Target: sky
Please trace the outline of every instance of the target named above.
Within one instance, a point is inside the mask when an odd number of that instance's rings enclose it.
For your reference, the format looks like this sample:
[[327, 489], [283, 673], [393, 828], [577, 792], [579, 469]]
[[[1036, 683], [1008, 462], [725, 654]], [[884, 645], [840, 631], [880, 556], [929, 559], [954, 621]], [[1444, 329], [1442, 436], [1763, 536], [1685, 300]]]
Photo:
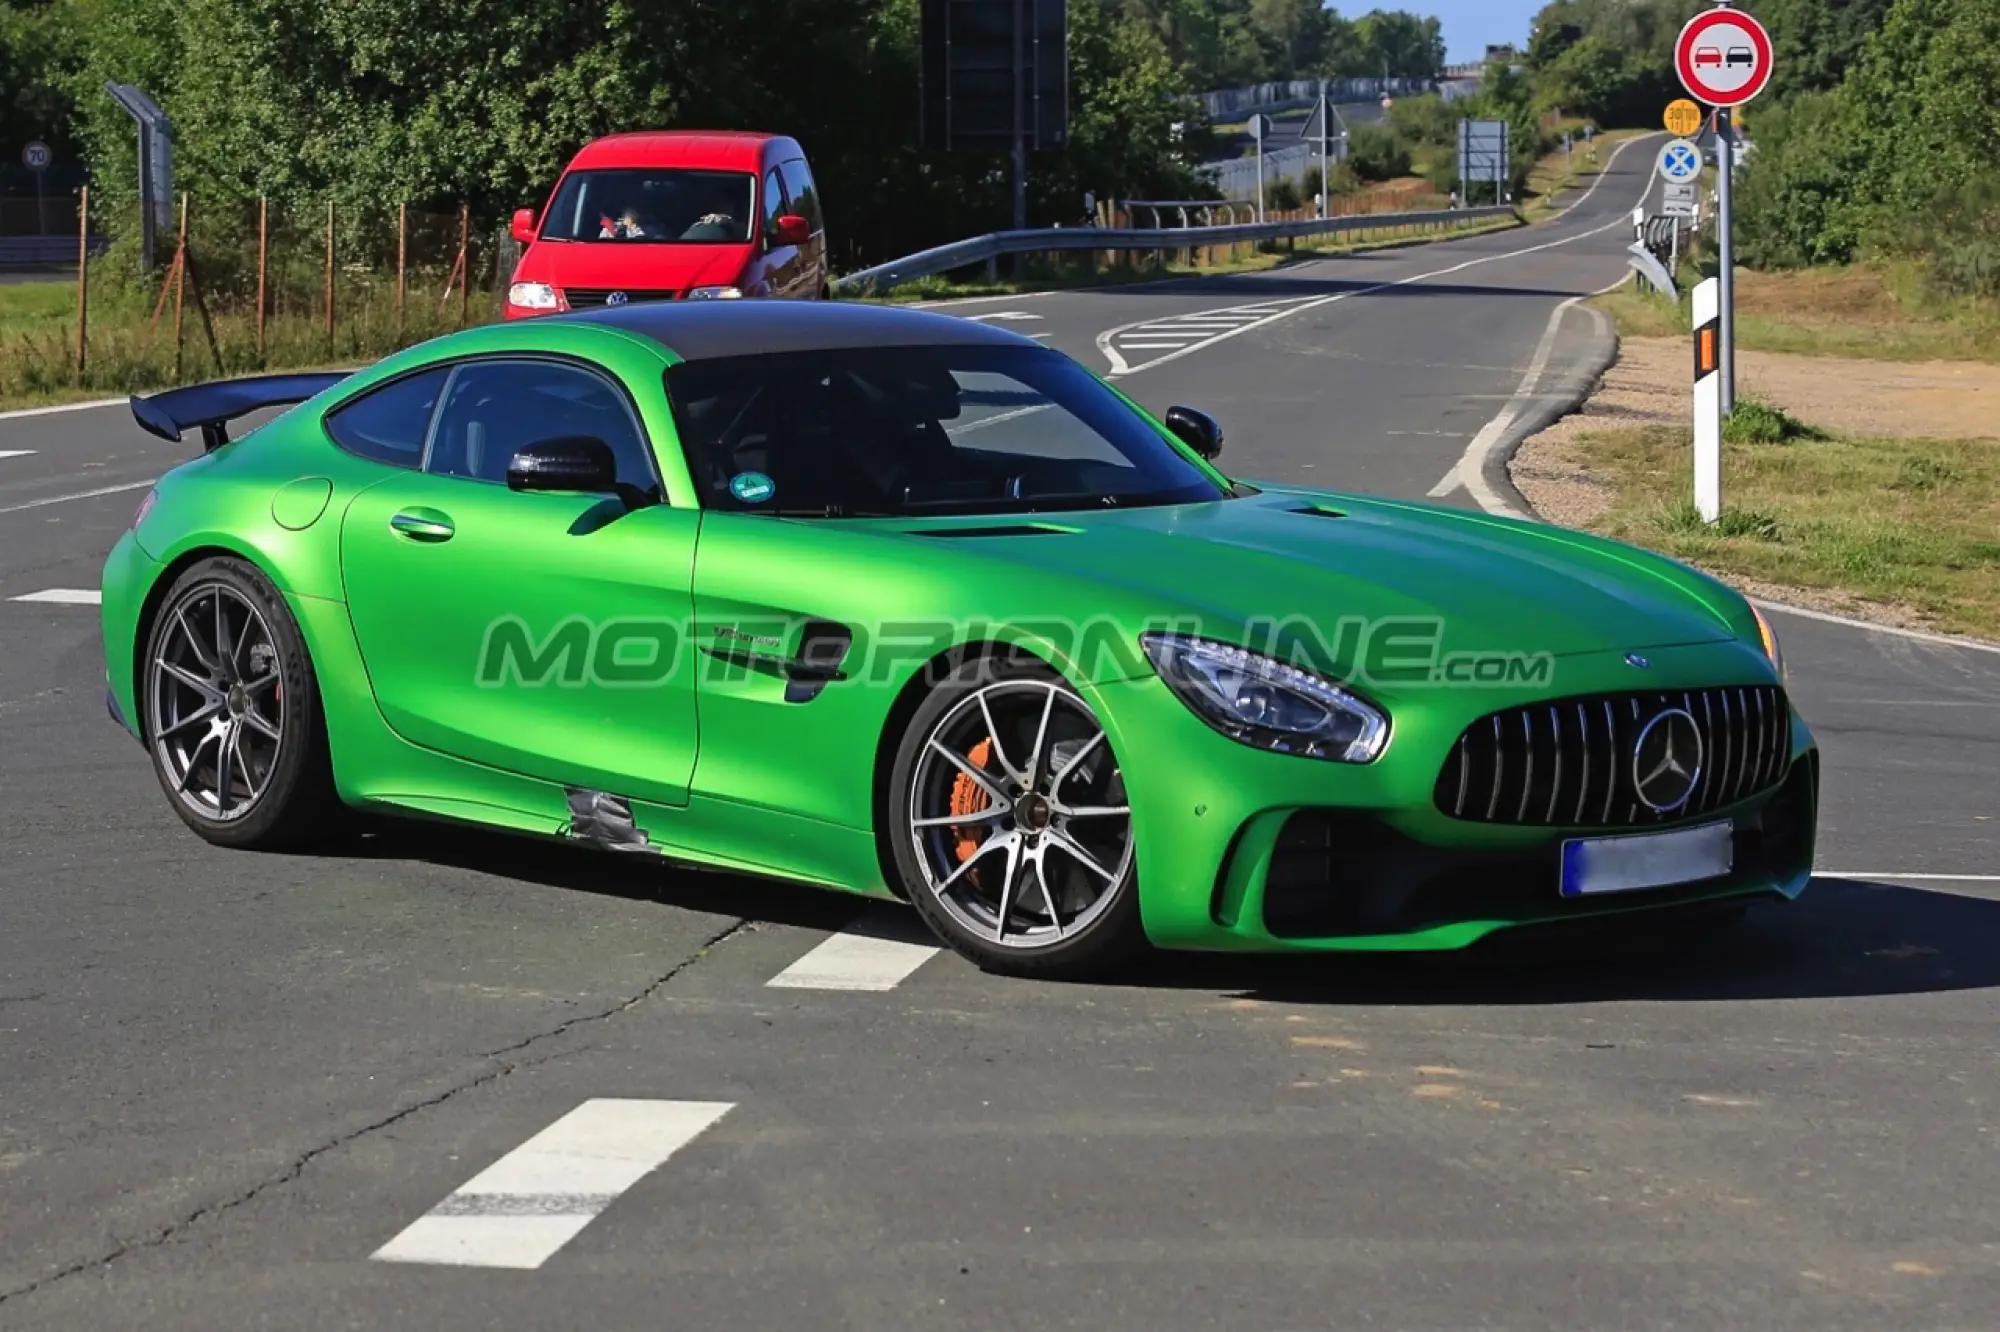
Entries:
[[[1410, 0], [1398, 0], [1398, 5], [1382, 0], [1382, 8], [1395, 8], [1402, 4], [1416, 12], [1436, 15], [1441, 21], [1448, 50], [1447, 61], [1454, 64], [1481, 59], [1488, 44], [1512, 43], [1525, 47], [1533, 16], [1543, 7], [1545, 0], [1427, 0], [1423, 4]], [[1350, 4], [1336, 6], [1345, 13], [1374, 6]]]

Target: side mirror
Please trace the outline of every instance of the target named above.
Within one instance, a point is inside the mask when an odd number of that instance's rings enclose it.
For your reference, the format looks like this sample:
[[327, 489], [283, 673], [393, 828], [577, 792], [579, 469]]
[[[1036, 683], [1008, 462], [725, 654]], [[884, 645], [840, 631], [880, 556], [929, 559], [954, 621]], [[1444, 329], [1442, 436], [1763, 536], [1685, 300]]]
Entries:
[[604, 441], [588, 436], [570, 436], [540, 441], [522, 448], [513, 455], [507, 471], [507, 485], [513, 491], [607, 493], [617, 490], [616, 461], [613, 452]]
[[1164, 423], [1171, 432], [1205, 459], [1213, 460], [1219, 456], [1224, 440], [1222, 429], [1214, 418], [1196, 409], [1184, 406], [1172, 406], [1166, 413]]
[[511, 234], [513, 239], [524, 244], [533, 242], [536, 238], [537, 218], [535, 209], [523, 208], [514, 212], [511, 223]]
[[808, 242], [811, 234], [810, 224], [802, 215], [786, 214], [777, 218], [773, 236], [773, 244], [783, 246], [799, 246]]

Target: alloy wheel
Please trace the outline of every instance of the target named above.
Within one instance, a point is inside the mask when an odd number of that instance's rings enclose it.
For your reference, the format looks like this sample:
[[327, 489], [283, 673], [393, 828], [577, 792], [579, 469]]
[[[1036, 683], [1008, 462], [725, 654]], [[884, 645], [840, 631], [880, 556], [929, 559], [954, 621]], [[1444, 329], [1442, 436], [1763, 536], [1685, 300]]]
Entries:
[[154, 751], [175, 797], [194, 814], [211, 822], [232, 822], [252, 811], [268, 787], [285, 741], [285, 705], [276, 643], [263, 613], [238, 590], [216, 581], [195, 586], [164, 612], [168, 619], [149, 669], [149, 720]]
[[926, 891], [959, 925], [989, 944], [1010, 949], [1036, 948], [1076, 937], [1103, 916], [1130, 871], [1134, 844], [1123, 779], [1100, 724], [1083, 700], [1059, 682], [1027, 677], [983, 684], [960, 701], [931, 728], [915, 767], [906, 819]]

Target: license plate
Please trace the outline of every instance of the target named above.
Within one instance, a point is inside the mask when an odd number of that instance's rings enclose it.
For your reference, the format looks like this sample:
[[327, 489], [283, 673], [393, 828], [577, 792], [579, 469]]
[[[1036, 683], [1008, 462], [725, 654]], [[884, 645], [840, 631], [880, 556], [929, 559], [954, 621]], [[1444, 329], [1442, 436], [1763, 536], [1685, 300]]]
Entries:
[[1691, 883], [1727, 875], [1733, 867], [1733, 824], [1725, 821], [1671, 832], [1564, 841], [1560, 890], [1565, 897], [1633, 891]]

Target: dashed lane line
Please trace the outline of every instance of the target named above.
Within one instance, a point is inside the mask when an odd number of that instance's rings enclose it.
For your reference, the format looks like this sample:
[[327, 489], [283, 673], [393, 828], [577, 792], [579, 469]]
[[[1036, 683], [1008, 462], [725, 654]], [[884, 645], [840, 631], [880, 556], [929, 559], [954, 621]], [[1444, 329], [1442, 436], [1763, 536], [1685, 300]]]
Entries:
[[0, 450], [0, 460], [22, 457], [32, 456], [36, 455], [37, 450]]
[[9, 598], [11, 602], [74, 605], [101, 605], [101, 590], [90, 589], [53, 588]]
[[373, 1254], [375, 1261], [522, 1269], [539, 1268], [625, 1192], [716, 1123], [733, 1108], [733, 1103], [591, 1098], [480, 1172]]
[[918, 925], [907, 911], [885, 906], [867, 910], [846, 929], [829, 937], [766, 983], [771, 988], [835, 990], [862, 992], [885, 992], [895, 988], [941, 951], [936, 945], [914, 941]]
[[65, 503], [134, 491], [156, 485], [160, 477], [153, 477], [144, 480], [42, 498], [0, 507], [0, 514], [15, 513]]

